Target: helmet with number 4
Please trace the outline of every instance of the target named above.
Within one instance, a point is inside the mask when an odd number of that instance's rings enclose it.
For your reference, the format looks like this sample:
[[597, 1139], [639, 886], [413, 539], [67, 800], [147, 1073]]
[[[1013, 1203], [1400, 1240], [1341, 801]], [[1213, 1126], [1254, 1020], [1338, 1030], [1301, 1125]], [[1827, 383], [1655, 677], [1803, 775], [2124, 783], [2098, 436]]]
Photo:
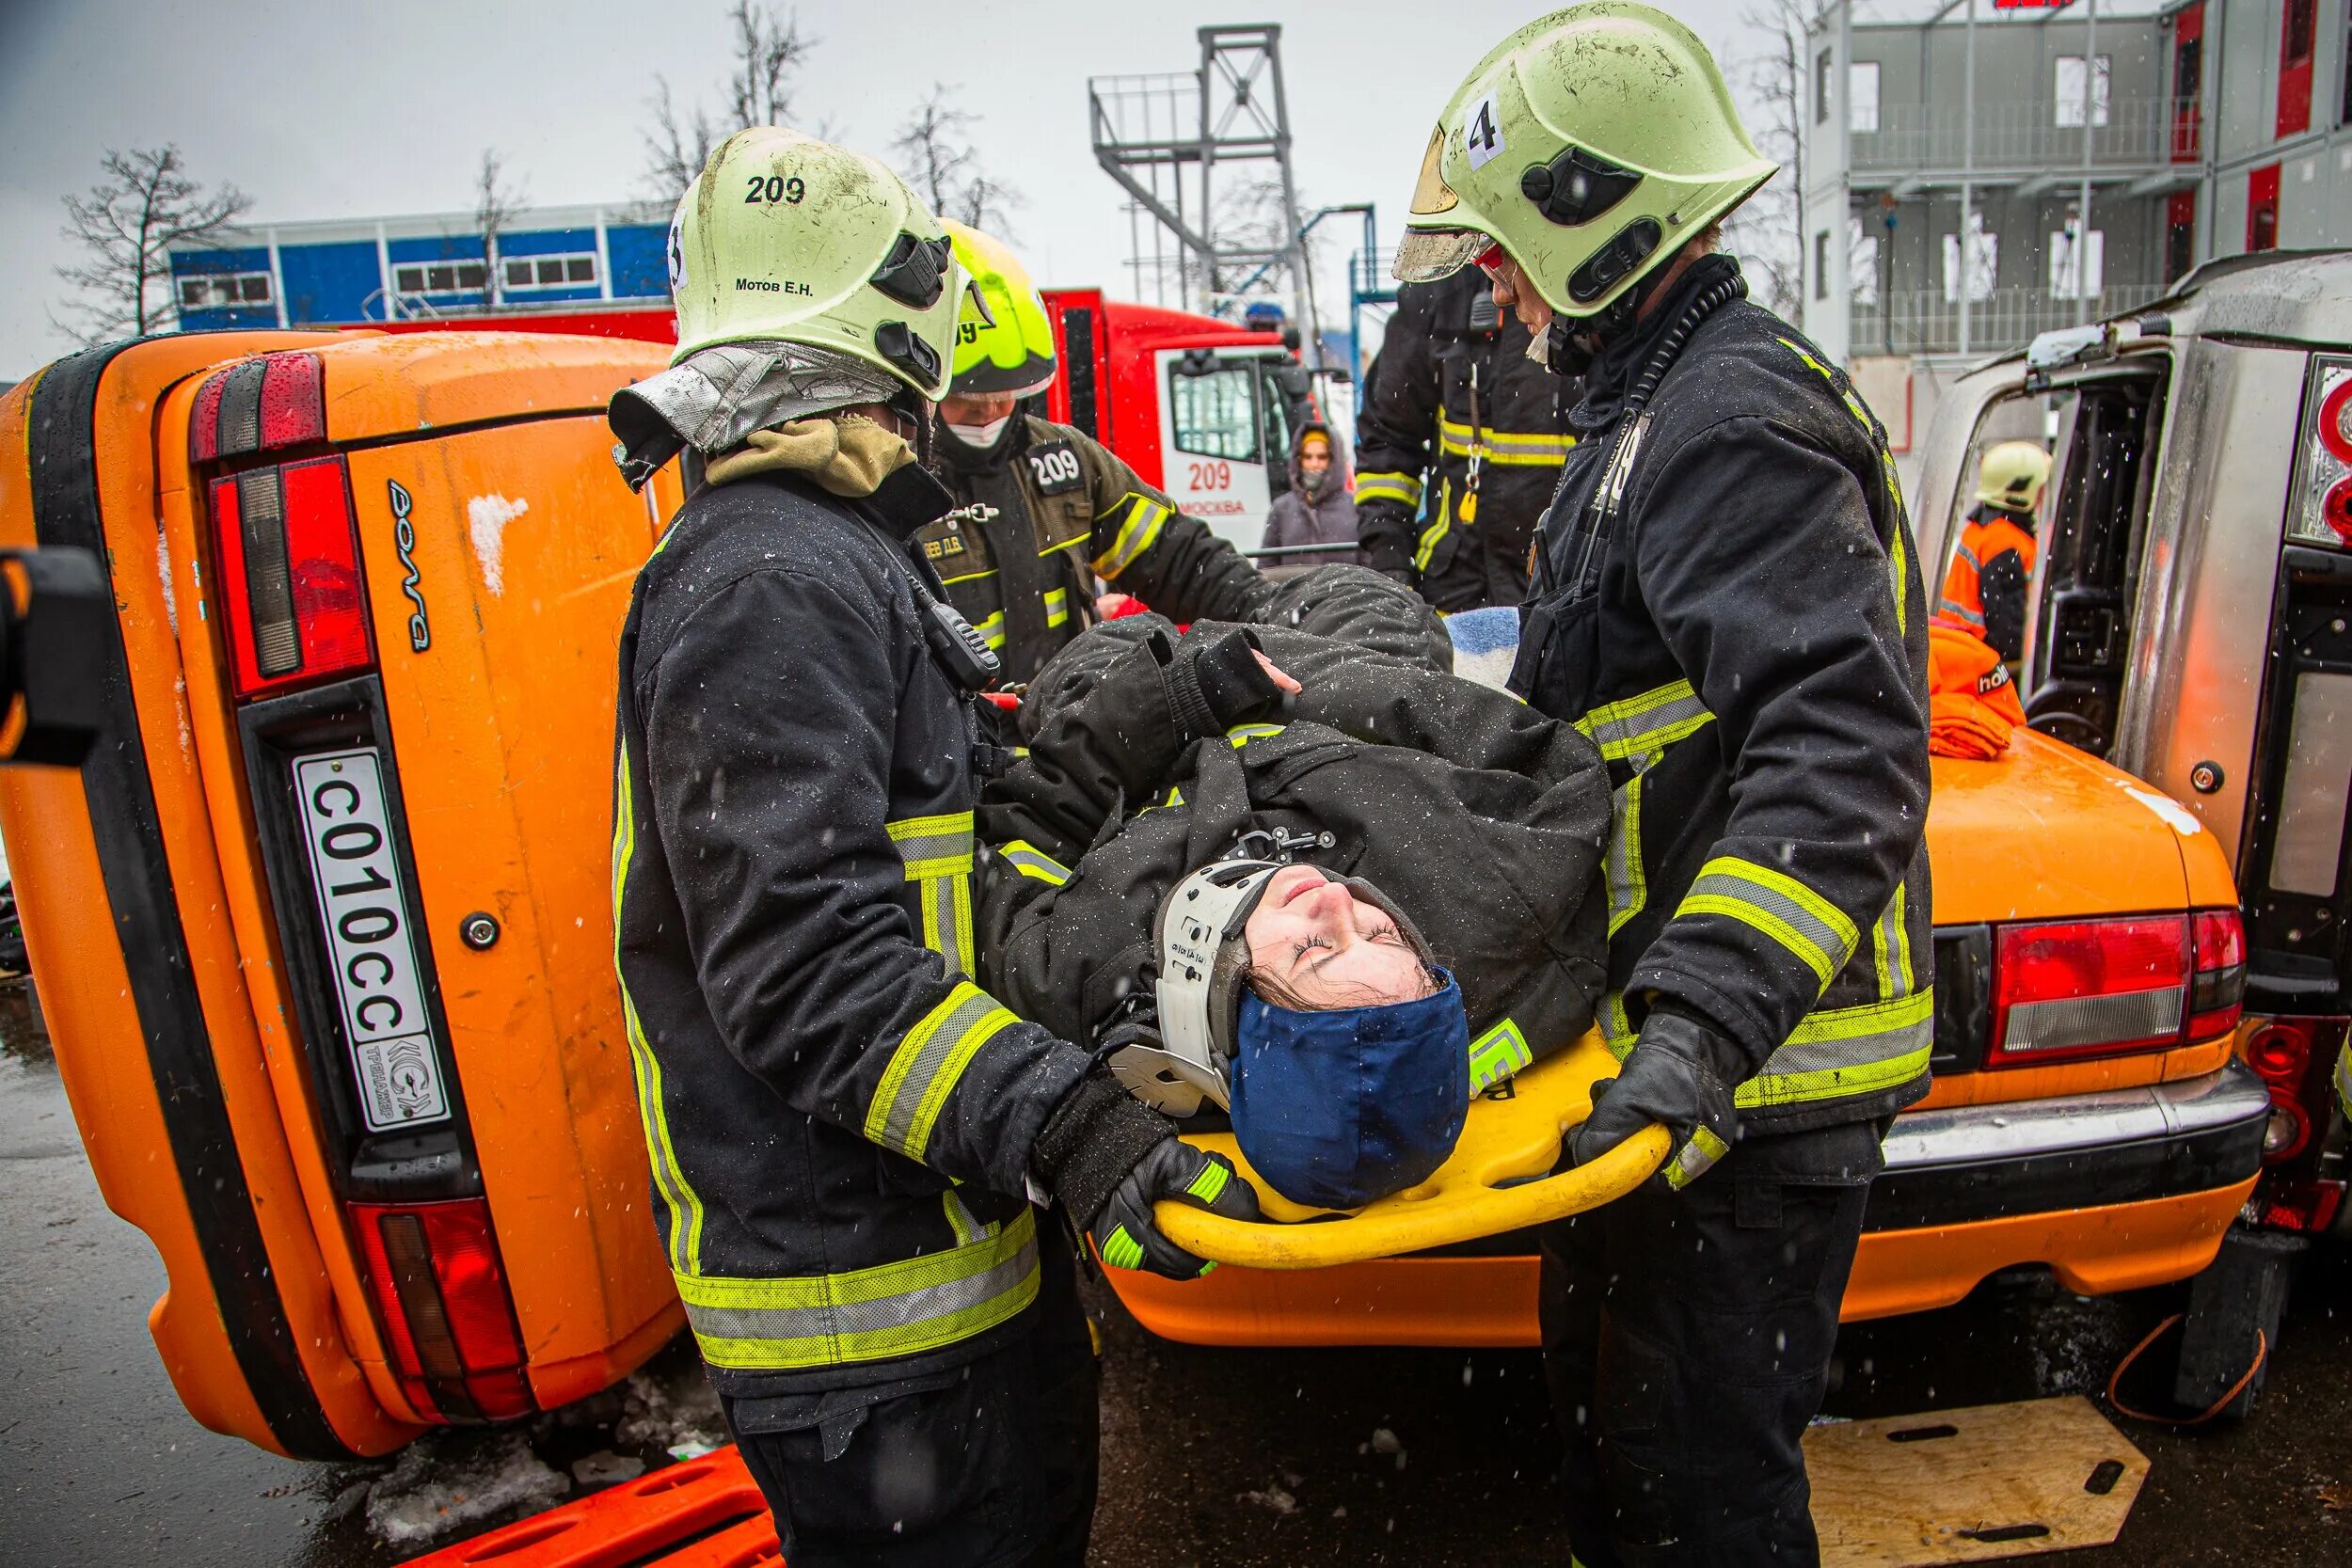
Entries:
[[1475, 67], [1446, 106], [1428, 145], [1393, 271], [1401, 280], [1426, 281], [1451, 275], [1499, 244], [1554, 311], [1573, 319], [1598, 314], [1768, 180], [1778, 168], [1749, 139], [1714, 57], [1691, 30], [1661, 10], [1624, 0], [1595, 0], [1550, 13], [1511, 34]]
[[846, 352], [890, 372], [923, 398], [937, 400], [948, 388], [957, 312], [964, 294], [964, 277], [946, 230], [898, 175], [876, 160], [783, 127], [753, 127], [729, 136], [689, 187], [673, 220], [669, 240], [670, 284], [679, 329], [675, 362], [714, 344], [759, 340], [790, 341]]
[[1052, 327], [1043, 302], [1025, 267], [1009, 247], [994, 238], [953, 220], [943, 220], [969, 280], [958, 322], [951, 387], [952, 394], [970, 397], [996, 394], [1031, 395], [1049, 386], [1057, 369]]

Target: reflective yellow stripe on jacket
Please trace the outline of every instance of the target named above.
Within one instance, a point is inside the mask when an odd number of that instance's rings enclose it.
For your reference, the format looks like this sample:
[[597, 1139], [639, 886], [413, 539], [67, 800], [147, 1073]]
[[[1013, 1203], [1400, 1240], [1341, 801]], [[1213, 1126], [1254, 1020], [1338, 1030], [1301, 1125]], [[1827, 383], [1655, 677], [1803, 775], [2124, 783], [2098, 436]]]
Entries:
[[[904, 857], [906, 880], [918, 884], [923, 943], [945, 958], [950, 977], [975, 973], [972, 940], [973, 813], [965, 812], [903, 819], [885, 824], [885, 830]], [[999, 624], [997, 638], [1001, 640], [1001, 618], [991, 617]]]
[[1439, 423], [1440, 449], [1446, 453], [1467, 457], [1483, 448], [1484, 461], [1501, 466], [1556, 467], [1561, 465], [1576, 438], [1560, 433], [1518, 433], [1488, 429], [1481, 431], [1469, 424], [1441, 417]]
[[1138, 492], [1130, 492], [1096, 521], [1098, 531], [1104, 520], [1117, 517], [1120, 524], [1109, 546], [1092, 560], [1091, 568], [1105, 580], [1112, 580], [1145, 553], [1155, 542], [1173, 510]]
[[634, 851], [633, 791], [626, 740], [619, 749], [612, 872], [615, 964], [633, 1076], [654, 1182], [667, 1212], [665, 1249], [674, 1273], [688, 1273], [697, 1267], [705, 1212], [703, 1203], [684, 1175], [666, 1124], [661, 1069], [645, 1037], [620, 967], [620, 934], [627, 880]]
[[1532, 1062], [1532, 1052], [1518, 1024], [1507, 1017], [1472, 1041], [1470, 1048], [1470, 1090], [1474, 1094], [1516, 1074]]
[[1424, 492], [1422, 482], [1417, 475], [1386, 471], [1363, 473], [1358, 476], [1354, 499], [1359, 506], [1376, 501], [1394, 502], [1410, 511], [1418, 511]]
[[[1866, 1093], [1907, 1083], [1927, 1068], [1933, 1040], [1933, 1000], [1931, 989], [1892, 1001], [1815, 1012], [1802, 1020], [1788, 1040], [1770, 1056], [1760, 1071], [1735, 1089], [1735, 1104], [1741, 1108], [1816, 1101]], [[1597, 1018], [1609, 1049], [1622, 1062], [1638, 1041], [1619, 993], [1605, 995]]]
[[1009, 1224], [990, 1226], [951, 1250], [836, 1275], [761, 1279], [677, 1275], [678, 1291], [706, 1361], [735, 1370], [791, 1370], [902, 1357], [960, 1341], [1010, 1318], [1035, 1298], [1040, 1279], [1032, 1212], [1025, 1209]]
[[1782, 871], [1732, 856], [1720, 856], [1707, 862], [1676, 911], [1675, 919], [1710, 913], [1739, 921], [1772, 940], [1813, 970], [1824, 989], [1851, 957], [1860, 939], [1852, 922], [1826, 898]]

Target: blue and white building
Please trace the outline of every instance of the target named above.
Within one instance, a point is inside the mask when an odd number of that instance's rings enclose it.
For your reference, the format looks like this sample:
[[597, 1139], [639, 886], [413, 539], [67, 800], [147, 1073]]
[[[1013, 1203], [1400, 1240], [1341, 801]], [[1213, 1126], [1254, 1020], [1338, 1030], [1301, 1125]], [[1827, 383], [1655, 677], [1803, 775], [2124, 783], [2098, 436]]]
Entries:
[[519, 210], [504, 223], [491, 246], [470, 213], [254, 226], [230, 231], [214, 246], [172, 253], [174, 297], [183, 329], [349, 324], [481, 311], [491, 307], [490, 268], [498, 268], [497, 309], [664, 301], [667, 297], [667, 213], [644, 202]]

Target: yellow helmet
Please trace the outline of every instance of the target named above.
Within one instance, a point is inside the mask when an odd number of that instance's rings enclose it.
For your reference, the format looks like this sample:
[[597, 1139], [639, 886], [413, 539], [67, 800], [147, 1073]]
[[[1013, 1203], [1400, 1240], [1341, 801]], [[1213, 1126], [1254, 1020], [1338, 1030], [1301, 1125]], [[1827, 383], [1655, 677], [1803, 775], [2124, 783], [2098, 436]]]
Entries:
[[2053, 465], [2050, 455], [2039, 443], [2026, 440], [2010, 440], [1998, 443], [1987, 450], [1980, 461], [1977, 499], [1980, 502], [2012, 512], [2029, 514], [2037, 511]]
[[1778, 168], [1750, 140], [1718, 65], [1695, 33], [1661, 10], [1626, 0], [1594, 0], [1546, 15], [1514, 32], [1479, 62], [1444, 108], [1428, 146], [1393, 270], [1400, 280], [1429, 281], [1459, 270], [1496, 244], [1508, 253], [1556, 313], [1576, 319], [1598, 314], [1769, 179]]
[[928, 400], [942, 397], [949, 381], [951, 340], [964, 280], [945, 230], [899, 177], [876, 160], [783, 127], [754, 127], [737, 133], [719, 147], [681, 199], [669, 234], [670, 282], [679, 334], [674, 363], [713, 344], [771, 339], [843, 351], [888, 372]]
[[942, 220], [953, 241], [955, 257], [970, 277], [958, 320], [950, 392], [967, 396], [1008, 393], [1025, 397], [1045, 388], [1056, 372], [1056, 357], [1052, 329], [1043, 301], [1025, 268], [1010, 249], [996, 239], [953, 220]]

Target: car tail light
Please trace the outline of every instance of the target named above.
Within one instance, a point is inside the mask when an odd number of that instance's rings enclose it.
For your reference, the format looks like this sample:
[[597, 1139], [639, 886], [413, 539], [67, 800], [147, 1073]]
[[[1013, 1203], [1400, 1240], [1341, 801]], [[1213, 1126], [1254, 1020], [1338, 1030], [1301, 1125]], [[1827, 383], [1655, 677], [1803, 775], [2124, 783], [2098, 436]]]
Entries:
[[272, 354], [246, 360], [210, 377], [199, 389], [189, 429], [191, 461], [201, 463], [321, 442], [326, 438], [323, 365], [317, 355], [294, 352]]
[[2189, 917], [2174, 915], [2001, 927], [1996, 932], [1994, 969], [1994, 1029], [1987, 1067], [2015, 1067], [2175, 1046], [2182, 1042], [2190, 986], [2192, 956]]
[[346, 467], [339, 455], [243, 471], [213, 482], [210, 491], [217, 565], [215, 576], [240, 697], [369, 666], [374, 659]]
[[2352, 361], [2329, 355], [2314, 356], [2315, 394], [2305, 403], [2307, 424], [2288, 509], [2288, 535], [2293, 540], [2342, 548], [2352, 546]]
[[2191, 916], [2194, 962], [2186, 1038], [2192, 1042], [2209, 1040], [2235, 1030], [2240, 1016], [2247, 974], [2247, 956], [2242, 915], [2236, 909], [2198, 911]]
[[410, 1402], [422, 1414], [451, 1420], [499, 1420], [529, 1414], [536, 1408], [524, 1370], [525, 1359], [485, 1199], [469, 1199], [404, 1205], [353, 1204], [349, 1205], [391, 1361]]

